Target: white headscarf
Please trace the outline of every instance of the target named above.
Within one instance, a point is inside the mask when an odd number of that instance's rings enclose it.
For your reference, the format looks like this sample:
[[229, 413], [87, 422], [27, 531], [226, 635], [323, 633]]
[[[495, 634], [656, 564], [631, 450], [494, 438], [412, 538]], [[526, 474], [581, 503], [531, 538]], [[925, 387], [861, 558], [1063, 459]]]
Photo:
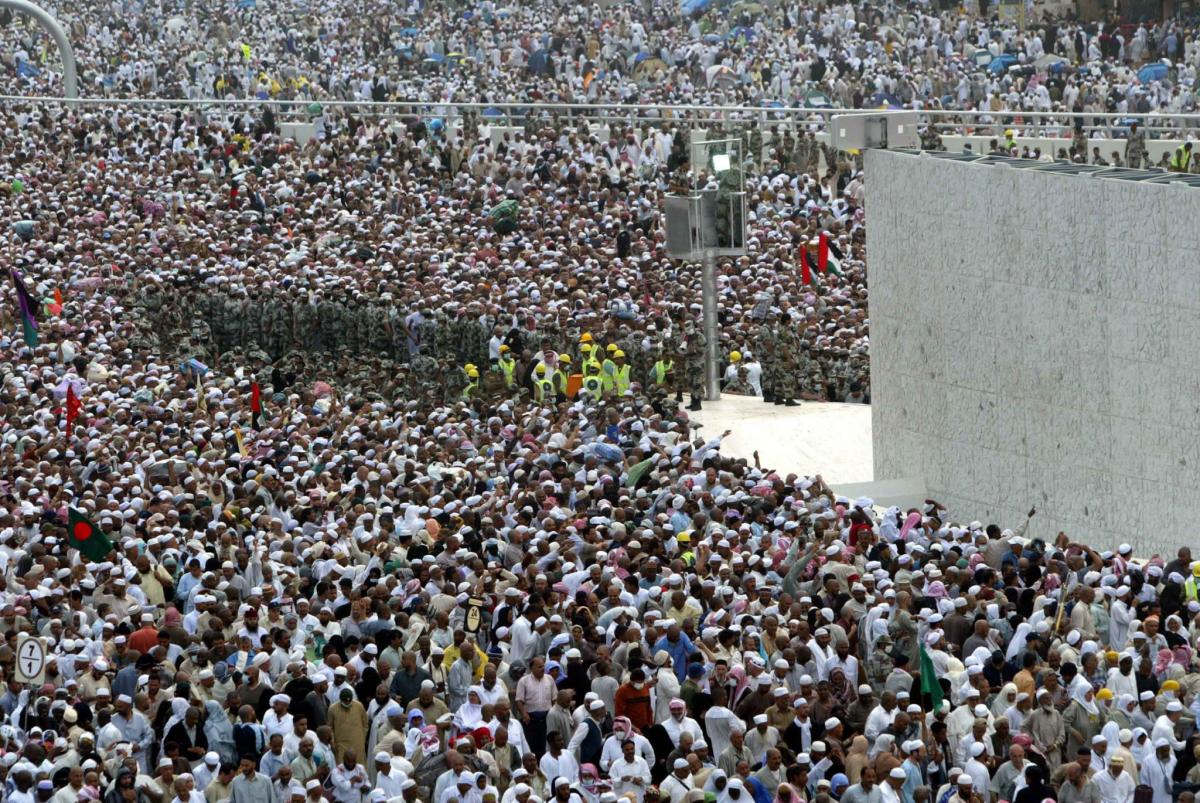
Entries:
[[473, 694], [477, 700], [483, 700], [482, 687], [474, 685], [469, 688], [467, 701], [460, 706], [454, 717], [454, 723], [460, 732], [466, 732], [471, 731], [484, 723], [482, 715], [482, 704], [470, 701]]
[[1006, 660], [1011, 661], [1025, 649], [1028, 635], [1032, 632], [1032, 625], [1026, 622], [1019, 625], [1006, 652]]
[[895, 736], [891, 734], [880, 734], [876, 739], [874, 744], [868, 754], [869, 759], [874, 760], [880, 753], [891, 752], [895, 741]]
[[190, 706], [189, 701], [184, 698], [176, 697], [171, 700], [171, 715], [167, 722], [163, 732], [163, 744], [159, 746], [164, 753], [167, 736], [175, 725], [184, 721], [187, 711]]
[[1088, 700], [1086, 695], [1093, 692], [1090, 685], [1082, 684], [1077, 684], [1072, 687], [1072, 699], [1079, 703], [1087, 712], [1091, 716], [1099, 716], [1099, 709], [1094, 699]]
[[[1009, 682], [1004, 685], [991, 705], [991, 710], [994, 716], [1002, 716], [1010, 707], [1015, 705], [1015, 699], [1017, 692], [1017, 687], [1015, 683]], [[1011, 699], [1007, 698], [1010, 693], [1014, 697]]]

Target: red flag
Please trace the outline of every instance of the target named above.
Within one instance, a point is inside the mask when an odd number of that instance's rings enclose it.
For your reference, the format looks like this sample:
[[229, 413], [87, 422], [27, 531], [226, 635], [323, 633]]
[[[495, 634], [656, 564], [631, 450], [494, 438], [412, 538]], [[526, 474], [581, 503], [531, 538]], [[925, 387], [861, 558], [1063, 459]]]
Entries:
[[54, 291], [54, 299], [55, 303], [61, 307], [63, 303], [63, 297], [60, 289], [56, 287]]
[[802, 273], [802, 280], [803, 284], [807, 285], [811, 284], [812, 279], [810, 266], [808, 260], [806, 249], [801, 246], [800, 253], [800, 257]]
[[256, 382], [252, 382], [251, 387], [251, 401], [250, 405], [252, 413], [251, 418], [251, 424], [256, 430], [259, 426], [259, 420], [262, 410], [260, 385]]
[[68, 384], [66, 399], [66, 435], [69, 440], [72, 434], [73, 425], [79, 414], [82, 406], [72, 387]]
[[829, 243], [826, 233], [822, 232], [819, 236], [818, 255], [818, 270], [823, 274], [827, 272], [829, 253]]

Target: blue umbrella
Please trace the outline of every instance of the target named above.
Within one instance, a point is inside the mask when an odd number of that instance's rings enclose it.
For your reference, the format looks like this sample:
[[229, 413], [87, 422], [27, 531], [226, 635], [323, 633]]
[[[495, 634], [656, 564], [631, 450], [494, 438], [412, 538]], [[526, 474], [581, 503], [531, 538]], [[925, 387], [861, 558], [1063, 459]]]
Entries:
[[996, 75], [1000, 75], [1004, 73], [1010, 65], [1017, 63], [1017, 57], [1011, 54], [1001, 54], [990, 61], [987, 66], [987, 70]]
[[640, 52], [635, 55], [634, 62], [635, 65], [640, 63], [652, 57], [652, 55], [646, 52]]
[[621, 462], [624, 458], [624, 453], [620, 448], [614, 445], [605, 443], [596, 443], [593, 447], [595, 455], [600, 459], [609, 462]]
[[751, 29], [744, 26], [740, 26], [731, 30], [728, 35], [727, 39], [743, 38], [747, 41], [753, 41], [754, 37], [754, 31]]
[[528, 63], [528, 68], [530, 72], [536, 75], [545, 75], [549, 70], [549, 62], [548, 55], [545, 49], [539, 49], [532, 54]]
[[705, 11], [712, 5], [713, 0], [684, 0], [681, 4], [681, 10], [683, 14], [687, 15]]
[[425, 63], [435, 63], [440, 64], [444, 63], [446, 59], [444, 55], [433, 53], [425, 59]]
[[704, 35], [704, 42], [708, 44], [716, 44], [721, 43], [722, 39], [720, 35], [713, 33]]
[[1148, 83], [1153, 81], [1165, 79], [1168, 73], [1168, 69], [1167, 65], [1161, 62], [1156, 62], [1145, 66], [1140, 69], [1137, 74], [1138, 79], [1143, 83]]
[[410, 37], [419, 35], [419, 30], [414, 27], [406, 27], [399, 30], [399, 35]]

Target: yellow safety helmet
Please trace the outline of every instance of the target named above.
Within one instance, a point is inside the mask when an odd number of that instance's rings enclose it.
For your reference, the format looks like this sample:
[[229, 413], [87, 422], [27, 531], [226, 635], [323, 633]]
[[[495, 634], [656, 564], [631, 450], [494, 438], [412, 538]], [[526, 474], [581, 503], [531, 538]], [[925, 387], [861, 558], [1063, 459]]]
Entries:
[[580, 337], [580, 343], [591, 343], [593, 339], [590, 333], [584, 332]]
[[730, 360], [735, 363], [740, 361], [742, 358], [740, 351], [735, 350], [730, 353]]
[[612, 353], [618, 351], [618, 347], [615, 343], [611, 343], [606, 346], [606, 352]]
[[563, 353], [565, 354], [559, 354], [558, 359], [560, 363], [570, 364], [572, 361], [571, 355]]
[[1004, 136], [1007, 138], [1014, 138], [1015, 134], [1014, 130], [1010, 128], [1011, 129], [1006, 129]]
[[477, 368], [473, 366], [467, 368], [466, 372], [468, 377], [473, 378], [478, 378], [479, 372]]
[[546, 366], [543, 364], [538, 364], [535, 369], [535, 373], [540, 376], [544, 376], [546, 372]]
[[510, 351], [510, 347], [506, 344], [502, 344], [501, 346], [500, 344], [499, 350], [501, 353], [505, 353], [509, 351]]
[[595, 346], [588, 343], [581, 343], [580, 348], [582, 354], [589, 355], [595, 350]]
[[464, 369], [468, 371], [472, 370], [476, 368], [475, 364], [471, 363], [467, 363], [463, 365]]
[[623, 358], [626, 356], [623, 350], [618, 349], [613, 352], [613, 356], [617, 358]]

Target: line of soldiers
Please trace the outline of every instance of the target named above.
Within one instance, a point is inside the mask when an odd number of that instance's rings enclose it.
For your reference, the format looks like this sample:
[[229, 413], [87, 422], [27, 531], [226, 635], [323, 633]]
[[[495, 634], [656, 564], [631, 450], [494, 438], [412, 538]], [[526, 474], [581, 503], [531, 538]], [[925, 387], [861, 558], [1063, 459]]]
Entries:
[[[610, 333], [603, 347], [588, 333], [579, 334], [549, 315], [517, 342], [502, 346], [500, 360], [489, 360], [489, 342], [505, 328], [487, 318], [423, 309], [416, 324], [406, 325], [407, 314], [384, 293], [374, 302], [331, 296], [309, 302], [252, 293], [236, 297], [201, 286], [166, 287], [151, 283], [134, 293], [131, 344], [134, 349], [152, 349], [208, 363], [230, 353], [243, 353], [267, 377], [274, 369], [284, 375], [305, 376], [326, 360], [365, 355], [394, 362], [410, 398], [444, 403], [467, 396], [498, 397], [520, 383], [534, 398], [567, 397], [570, 374], [581, 374], [581, 388], [592, 394], [622, 394], [634, 383], [656, 385], [680, 401], [688, 394], [692, 411], [700, 409], [705, 393], [706, 336], [693, 321], [668, 322], [659, 331]], [[865, 355], [851, 355], [833, 351], [811, 354], [795, 327], [783, 325], [772, 313], [757, 333], [754, 351], [763, 356], [763, 389], [766, 400], [786, 405], [807, 398], [840, 400], [867, 371]], [[462, 366], [459, 370], [444, 371], [446, 365]], [[550, 361], [534, 356], [552, 354]]]
[[826, 401], [843, 401], [849, 396], [865, 394], [869, 376], [869, 364], [865, 354], [851, 354], [847, 349], [829, 348], [813, 351], [794, 326], [785, 324], [780, 318], [780, 309], [770, 308], [755, 334], [755, 354], [778, 357], [763, 361], [762, 386], [764, 402], [787, 406], [796, 406], [799, 399]]

